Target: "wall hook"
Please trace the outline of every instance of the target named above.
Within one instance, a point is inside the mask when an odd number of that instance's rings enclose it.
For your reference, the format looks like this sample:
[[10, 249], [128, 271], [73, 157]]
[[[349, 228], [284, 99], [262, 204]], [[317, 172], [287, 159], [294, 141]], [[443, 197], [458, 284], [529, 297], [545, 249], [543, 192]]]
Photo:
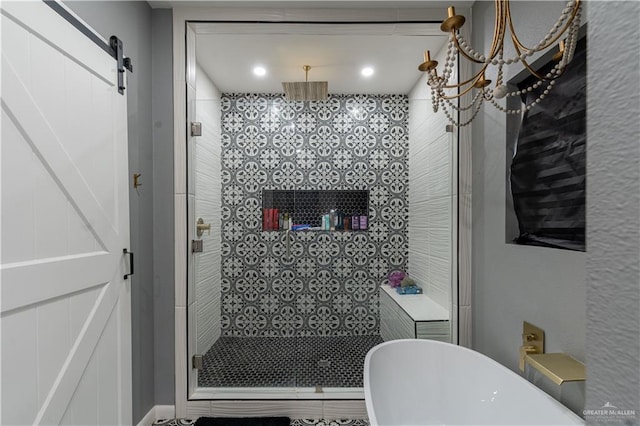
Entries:
[[139, 173], [134, 173], [133, 176], [133, 185], [134, 189], [136, 189], [140, 186], [142, 186], [142, 184], [140, 181], [141, 174]]

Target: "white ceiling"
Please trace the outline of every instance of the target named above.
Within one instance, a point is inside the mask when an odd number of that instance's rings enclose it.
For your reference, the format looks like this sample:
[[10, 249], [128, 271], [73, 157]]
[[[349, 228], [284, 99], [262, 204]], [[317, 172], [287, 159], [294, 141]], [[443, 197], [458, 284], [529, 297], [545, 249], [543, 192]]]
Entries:
[[[363, 94], [408, 93], [422, 75], [416, 68], [422, 61], [424, 50], [438, 51], [446, 40], [439, 28], [439, 22], [446, 17], [446, 8], [451, 5], [459, 8], [470, 8], [475, 1], [444, 0], [202, 0], [156, 0], [147, 2], [154, 8], [177, 8], [190, 11], [189, 16], [203, 16], [202, 20], [217, 19], [230, 21], [247, 20], [275, 21], [267, 24], [222, 23], [195, 23], [197, 35], [197, 60], [218, 87], [225, 92], [282, 93], [282, 81], [304, 81], [303, 65], [312, 65], [309, 81], [328, 81], [330, 94]], [[307, 21], [310, 16], [312, 21], [337, 21], [406, 22], [402, 24], [290, 24], [285, 21]], [[252, 70], [257, 64], [267, 68], [267, 75], [261, 78], [254, 77]], [[359, 74], [363, 66], [372, 66], [375, 70], [373, 77], [365, 78]], [[417, 22], [438, 22], [435, 24], [425, 24]]]
[[[423, 51], [429, 49], [434, 54], [446, 43], [446, 35], [439, 30], [439, 24], [410, 23], [400, 24], [295, 24], [277, 23], [253, 24], [231, 23], [198, 23], [194, 25], [196, 32], [196, 54], [198, 62], [218, 88], [225, 93], [235, 92], [250, 93], [282, 93], [281, 81], [304, 81], [303, 65], [312, 65], [308, 81], [328, 81], [330, 94], [407, 94], [420, 78], [421, 73], [417, 68], [423, 59]], [[263, 66], [268, 71], [264, 77], [256, 77], [251, 70], [258, 65]], [[365, 66], [374, 67], [374, 76], [367, 78], [361, 76], [360, 71]]]

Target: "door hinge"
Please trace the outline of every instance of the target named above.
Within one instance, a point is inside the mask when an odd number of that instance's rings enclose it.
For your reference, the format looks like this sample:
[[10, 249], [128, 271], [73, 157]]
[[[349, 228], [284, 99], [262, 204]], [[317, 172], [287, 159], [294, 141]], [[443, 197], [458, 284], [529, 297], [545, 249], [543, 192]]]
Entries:
[[202, 123], [200, 122], [192, 122], [191, 125], [191, 136], [202, 136]]
[[192, 360], [192, 368], [198, 370], [202, 370], [203, 368], [203, 356], [201, 355], [193, 355]]
[[192, 240], [191, 245], [192, 253], [199, 253], [203, 252], [203, 240]]

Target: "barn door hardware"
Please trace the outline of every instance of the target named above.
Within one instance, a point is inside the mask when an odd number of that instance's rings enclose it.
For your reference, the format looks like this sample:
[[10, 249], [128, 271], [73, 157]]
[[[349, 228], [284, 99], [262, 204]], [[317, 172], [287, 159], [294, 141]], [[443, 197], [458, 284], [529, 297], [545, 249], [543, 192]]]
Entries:
[[118, 73], [117, 80], [119, 93], [124, 94], [125, 87], [124, 82], [124, 77], [125, 69], [133, 73], [133, 68], [131, 58], [124, 57], [123, 42], [115, 36], [111, 36], [108, 44], [93, 30], [80, 20], [65, 6], [58, 0], [42, 0], [47, 5], [94, 43], [112, 57], [117, 60], [117, 67]]
[[124, 82], [124, 77], [125, 69], [129, 71], [129, 72], [133, 72], [133, 66], [130, 57], [124, 57], [124, 52], [122, 40], [115, 36], [111, 36], [110, 41], [110, 45], [113, 49], [116, 55], [118, 75], [118, 91], [120, 94], [124, 94], [125, 87]]

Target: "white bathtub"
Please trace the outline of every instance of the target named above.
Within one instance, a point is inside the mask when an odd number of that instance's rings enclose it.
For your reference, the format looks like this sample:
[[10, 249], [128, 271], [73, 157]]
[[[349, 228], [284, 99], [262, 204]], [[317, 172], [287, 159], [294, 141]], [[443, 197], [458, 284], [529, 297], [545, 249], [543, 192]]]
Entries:
[[366, 407], [371, 426], [410, 425], [583, 425], [584, 421], [564, 406], [523, 378], [491, 359], [479, 353], [460, 346], [429, 340], [410, 339], [385, 342], [371, 349], [366, 357], [364, 367], [364, 386]]

